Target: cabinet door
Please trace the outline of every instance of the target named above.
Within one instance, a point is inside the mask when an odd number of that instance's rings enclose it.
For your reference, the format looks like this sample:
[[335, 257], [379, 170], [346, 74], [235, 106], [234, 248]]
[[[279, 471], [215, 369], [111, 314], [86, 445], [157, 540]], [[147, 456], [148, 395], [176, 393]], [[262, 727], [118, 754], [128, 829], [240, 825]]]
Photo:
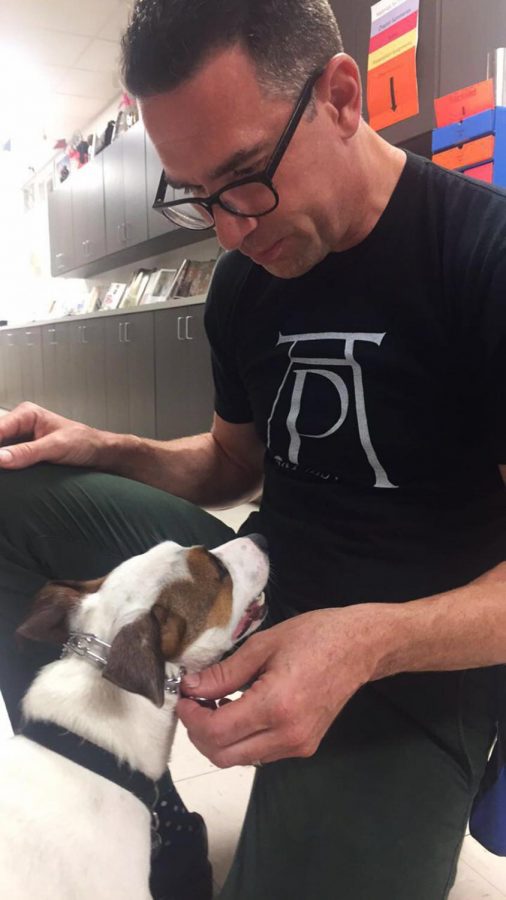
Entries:
[[487, 54], [494, 49], [506, 46], [506, 6], [504, 0], [485, 0], [478, 6], [470, 0], [442, 0], [441, 41], [442, 50], [440, 63], [441, 71], [440, 90], [438, 95], [442, 96], [481, 81], [487, 77]]
[[145, 134], [142, 122], [138, 122], [120, 137], [123, 144], [123, 173], [125, 208], [125, 246], [132, 246], [147, 240], [148, 235], [147, 224], [146, 189], [145, 140]]
[[[159, 212], [154, 211], [152, 207], [156, 194], [162, 170], [162, 165], [157, 153], [147, 133], [145, 134], [146, 145], [146, 176], [148, 237], [151, 238], [176, 230], [178, 226], [172, 223]], [[167, 199], [172, 199], [174, 195], [174, 191], [169, 188]]]
[[31, 327], [20, 332], [21, 353], [22, 399], [42, 405], [44, 396], [43, 391], [42, 339], [41, 327]]
[[114, 317], [106, 322], [106, 378], [107, 428], [118, 433], [133, 433], [147, 437], [155, 437], [155, 396], [153, 314], [148, 312], [128, 316]]
[[100, 155], [103, 159], [104, 194], [105, 210], [106, 244], [106, 252], [110, 254], [122, 250], [126, 246], [125, 227], [125, 215], [123, 169], [123, 141], [119, 138], [108, 147], [104, 149]]
[[94, 320], [90, 319], [83, 323], [81, 327], [81, 342], [84, 349], [85, 404], [83, 422], [99, 429], [105, 429], [107, 424], [105, 389], [105, 322], [101, 319]]
[[155, 312], [156, 405], [157, 439], [170, 439], [209, 431], [212, 421], [214, 396], [209, 347], [203, 325], [204, 304]]
[[72, 368], [70, 352], [69, 329], [68, 323], [56, 323], [52, 325], [42, 326], [42, 351], [44, 382], [44, 407], [66, 416], [72, 416], [72, 397], [71, 393], [72, 379]]
[[140, 314], [124, 317], [124, 339], [127, 351], [128, 367], [128, 398], [130, 421], [130, 431], [143, 436], [154, 438], [156, 433], [155, 424], [155, 375], [154, 352], [154, 320], [153, 313], [147, 312]]
[[6, 333], [0, 330], [0, 408], [6, 408], [7, 406], [6, 386], [5, 371], [5, 354]]
[[51, 272], [54, 277], [72, 269], [75, 265], [74, 256], [71, 177], [48, 195], [48, 212], [51, 260]]
[[75, 420], [81, 422], [85, 422], [86, 396], [86, 384], [85, 361], [84, 345], [82, 341], [82, 323], [76, 322], [72, 322], [68, 324], [68, 330], [69, 350], [72, 361], [72, 365], [69, 380], [67, 387], [68, 391], [69, 413], [70, 417]]
[[105, 244], [105, 219], [103, 169], [103, 159], [100, 155], [80, 170], [72, 174], [72, 181], [75, 265], [79, 266], [103, 257], [106, 251]]
[[130, 429], [130, 420], [128, 404], [128, 363], [124, 338], [124, 322], [122, 317], [112, 317], [105, 321], [105, 381], [107, 429], [117, 433], [128, 433]]
[[7, 404], [9, 408], [12, 408], [22, 401], [23, 397], [22, 372], [22, 330], [14, 330], [6, 332], [5, 355], [5, 368]]

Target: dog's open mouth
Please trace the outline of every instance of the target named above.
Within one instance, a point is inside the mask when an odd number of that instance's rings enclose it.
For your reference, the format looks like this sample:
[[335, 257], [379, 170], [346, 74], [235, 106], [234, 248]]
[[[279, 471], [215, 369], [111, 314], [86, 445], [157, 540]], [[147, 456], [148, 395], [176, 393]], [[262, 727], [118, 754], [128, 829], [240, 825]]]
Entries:
[[235, 642], [243, 637], [250, 629], [254, 622], [258, 622], [258, 625], [265, 618], [267, 611], [265, 600], [265, 596], [263, 593], [250, 603], [234, 631], [232, 638]]

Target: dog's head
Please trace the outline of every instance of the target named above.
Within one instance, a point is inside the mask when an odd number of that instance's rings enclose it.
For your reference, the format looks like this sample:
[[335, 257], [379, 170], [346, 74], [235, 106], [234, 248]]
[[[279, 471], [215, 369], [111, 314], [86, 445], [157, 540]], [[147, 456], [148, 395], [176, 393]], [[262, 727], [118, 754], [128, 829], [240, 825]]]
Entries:
[[260, 596], [266, 584], [269, 568], [263, 537], [253, 536], [233, 540], [212, 551], [200, 546], [185, 548], [173, 542], [165, 542], [123, 563], [104, 578], [86, 582], [65, 581], [48, 583], [36, 596], [32, 610], [17, 632], [21, 637], [64, 644], [70, 632], [91, 633], [111, 645], [108, 662], [102, 673], [108, 680], [129, 691], [140, 694], [161, 707], [164, 702], [165, 661], [197, 671], [213, 663], [235, 644], [256, 629], [264, 617], [265, 608]]

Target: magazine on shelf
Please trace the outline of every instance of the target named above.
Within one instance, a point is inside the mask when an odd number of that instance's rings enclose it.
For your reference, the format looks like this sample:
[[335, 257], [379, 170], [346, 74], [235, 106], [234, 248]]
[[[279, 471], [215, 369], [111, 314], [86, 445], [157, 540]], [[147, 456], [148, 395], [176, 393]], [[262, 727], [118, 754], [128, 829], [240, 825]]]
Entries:
[[123, 295], [119, 304], [119, 308], [127, 309], [135, 307], [139, 305], [141, 299], [153, 270], [141, 268], [134, 273], [129, 285]]
[[101, 309], [116, 309], [118, 306], [127, 287], [126, 283], [111, 283], [107, 290], [101, 305]]
[[206, 296], [217, 259], [201, 261], [185, 259], [178, 270], [171, 288], [170, 293], [170, 298], [185, 298], [199, 296]]
[[151, 303], [162, 302], [168, 299], [173, 282], [177, 273], [177, 269], [160, 269], [151, 274], [147, 285], [140, 301], [142, 305]]

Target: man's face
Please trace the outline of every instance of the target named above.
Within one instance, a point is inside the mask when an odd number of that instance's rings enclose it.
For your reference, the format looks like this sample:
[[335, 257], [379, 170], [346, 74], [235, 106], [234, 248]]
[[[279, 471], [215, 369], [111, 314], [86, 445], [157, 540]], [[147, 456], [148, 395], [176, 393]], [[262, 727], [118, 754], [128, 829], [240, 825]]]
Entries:
[[[170, 183], [180, 187], [188, 187], [194, 195], [206, 196], [232, 181], [251, 175], [264, 169], [291, 115], [293, 102], [268, 96], [260, 89], [253, 64], [242, 50], [235, 48], [215, 56], [193, 77], [172, 91], [141, 100], [141, 107], [145, 126], [157, 150]], [[214, 210], [217, 236], [224, 249], [237, 249], [276, 276], [284, 278], [296, 277], [309, 270], [326, 256], [335, 241], [336, 217], [340, 216], [336, 202], [336, 186], [331, 174], [335, 169], [336, 141], [331, 114], [317, 107], [317, 115], [302, 119], [273, 179], [280, 198], [279, 206], [271, 213], [257, 219], [236, 217], [215, 205]]]

